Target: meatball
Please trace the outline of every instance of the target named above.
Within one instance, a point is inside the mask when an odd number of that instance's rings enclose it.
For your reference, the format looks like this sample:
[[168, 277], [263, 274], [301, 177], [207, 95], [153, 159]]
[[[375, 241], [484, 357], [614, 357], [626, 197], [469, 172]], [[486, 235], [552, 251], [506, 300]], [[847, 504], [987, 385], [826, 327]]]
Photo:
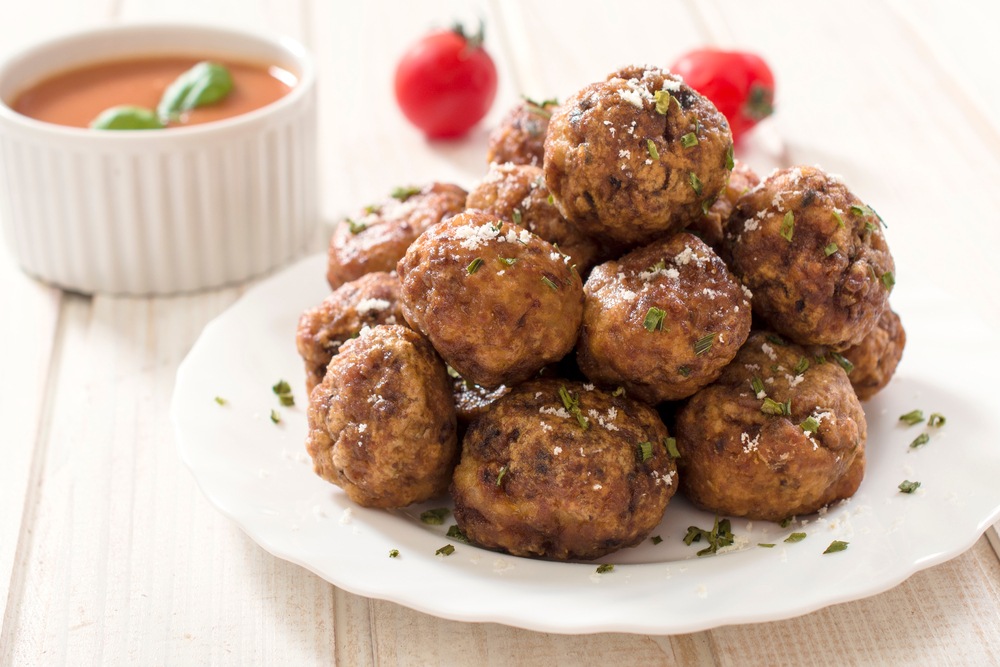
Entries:
[[844, 351], [842, 355], [853, 367], [847, 374], [860, 400], [868, 400], [886, 386], [891, 379], [902, 356], [906, 341], [906, 335], [899, 316], [887, 305], [875, 328], [858, 344]]
[[505, 384], [512, 385], [529, 378], [544, 365], [559, 360], [571, 350], [577, 338], [582, 316], [583, 291], [580, 277], [552, 245], [522, 228], [483, 212], [469, 210], [431, 228], [412, 245], [398, 265], [403, 313], [409, 324], [426, 335], [447, 363], [466, 379], [489, 389]]
[[652, 404], [687, 397], [716, 379], [736, 354], [750, 332], [752, 314], [750, 302], [741, 286], [718, 256], [698, 238], [683, 231], [594, 268], [586, 282], [583, 327], [577, 348], [577, 358], [580, 368], [593, 382], [622, 385], [630, 395]]
[[667, 430], [653, 409], [624, 397], [614, 397], [589, 385], [556, 379], [540, 379], [521, 385], [496, 402], [493, 408], [471, 426], [463, 439], [461, 462], [456, 468], [451, 489], [455, 504], [455, 519], [467, 537], [476, 544], [516, 555], [561, 560], [598, 558], [626, 546], [638, 544], [657, 526], [676, 487], [676, 467], [667, 450]]
[[455, 412], [446, 367], [423, 336], [404, 326], [382, 325], [366, 330], [357, 338], [347, 341], [330, 363], [326, 376], [309, 397], [307, 448], [318, 476], [342, 488], [353, 501], [367, 507], [396, 508], [433, 498], [446, 493], [458, 452]]
[[656, 68], [627, 68], [609, 76], [606, 81], [591, 84], [573, 95], [552, 115], [545, 144], [544, 168], [546, 181], [562, 214], [589, 236], [633, 247], [682, 228], [706, 212], [725, 186], [732, 163], [732, 138], [726, 118], [707, 100], [670, 73]]
[[427, 228], [464, 210], [467, 192], [459, 186], [445, 183], [432, 183], [421, 189], [411, 188], [398, 188], [390, 197], [380, 204], [365, 207], [358, 216], [346, 219], [335, 228], [329, 244], [327, 278], [332, 290], [367, 273], [377, 271], [392, 271], [411, 243]]
[[794, 515], [814, 512], [834, 501], [849, 497], [856, 491], [864, 472], [866, 422], [862, 407], [842, 367], [832, 362], [821, 363], [805, 348], [764, 332], [754, 332], [718, 380], [692, 396], [677, 412], [675, 426], [682, 491], [697, 506], [717, 514], [778, 521]]
[[503, 163], [526, 164], [540, 167], [543, 163], [544, 143], [550, 117], [558, 105], [557, 100], [546, 100], [539, 102], [526, 99], [510, 109], [500, 123], [490, 134], [488, 141], [487, 160], [491, 163]]
[[724, 253], [724, 231], [725, 225], [732, 213], [739, 197], [760, 183], [760, 177], [745, 163], [735, 159], [733, 169], [726, 187], [704, 216], [695, 218], [687, 228], [688, 232], [694, 233], [704, 241], [726, 261], [727, 257]]
[[557, 246], [559, 250], [570, 257], [570, 261], [583, 276], [597, 259], [599, 247], [596, 242], [583, 234], [574, 226], [570, 225], [550, 200], [542, 169], [533, 165], [492, 164], [486, 177], [470, 192], [466, 202], [466, 207], [479, 209], [525, 228], [542, 238]]
[[758, 186], [741, 196], [726, 228], [726, 241], [731, 257], [731, 270], [753, 291], [753, 309], [772, 328], [802, 345], [823, 345], [839, 351], [860, 343], [878, 322], [895, 279], [893, 259], [888, 248], [879, 216], [854, 196], [841, 181], [813, 167], [798, 167], [776, 171]]
[[296, 336], [297, 349], [305, 362], [307, 393], [323, 380], [328, 364], [345, 341], [358, 335], [364, 326], [373, 327], [379, 324], [405, 324], [399, 304], [399, 280], [395, 273], [373, 272], [340, 286], [317, 306], [304, 312], [299, 319]]

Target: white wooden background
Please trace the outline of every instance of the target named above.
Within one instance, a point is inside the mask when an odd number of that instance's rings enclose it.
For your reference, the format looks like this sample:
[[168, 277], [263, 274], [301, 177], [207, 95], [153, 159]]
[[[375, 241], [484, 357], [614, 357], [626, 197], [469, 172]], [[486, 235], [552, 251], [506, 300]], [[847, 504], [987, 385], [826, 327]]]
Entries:
[[[206, 502], [177, 458], [167, 411], [176, 369], [205, 324], [240, 296], [240, 288], [162, 299], [87, 297], [62, 293], [24, 277], [0, 246], [0, 665], [176, 664], [540, 664], [1000, 664], [1000, 543], [993, 528], [964, 555], [924, 571], [889, 592], [789, 620], [677, 636], [549, 635], [494, 625], [453, 622], [343, 592], [306, 571], [268, 555]], [[634, 2], [427, 1], [231, 0], [0, 0], [0, 53], [75, 27], [125, 21], [179, 19], [273, 30], [299, 37], [314, 51], [320, 74], [321, 191], [328, 221], [399, 185], [431, 177], [470, 184], [484, 172], [485, 127], [460, 144], [430, 145], [404, 123], [390, 96], [393, 65], [404, 46], [430, 27], [483, 17], [502, 80], [498, 100], [486, 127], [522, 94], [560, 97], [628, 62], [668, 63], [684, 50], [705, 43], [749, 48], [764, 54], [779, 78], [779, 111], [769, 130], [783, 139], [788, 163], [818, 163], [841, 175], [890, 222], [898, 274], [953, 289], [979, 289], [983, 317], [1000, 328], [1000, 270], [994, 257], [1000, 244], [1000, 61], [995, 44], [1000, 12], [995, 4], [891, 0], [828, 3], [665, 0]], [[938, 220], [940, 235], [906, 235], [907, 220]]]

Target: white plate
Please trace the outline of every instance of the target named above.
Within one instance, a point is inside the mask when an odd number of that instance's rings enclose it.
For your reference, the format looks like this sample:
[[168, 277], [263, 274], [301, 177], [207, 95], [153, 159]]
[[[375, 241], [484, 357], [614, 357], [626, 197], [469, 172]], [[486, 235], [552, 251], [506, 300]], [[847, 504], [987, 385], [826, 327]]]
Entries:
[[[773, 523], [733, 520], [733, 532], [747, 544], [740, 550], [700, 558], [681, 540], [690, 524], [710, 529], [714, 518], [675, 498], [656, 532], [664, 541], [621, 551], [603, 560], [617, 565], [611, 573], [596, 574], [596, 563], [555, 563], [501, 555], [445, 538], [447, 526], [427, 526], [415, 517], [437, 502], [395, 513], [354, 506], [342, 491], [315, 476], [303, 447], [306, 430], [303, 370], [293, 342], [298, 315], [330, 292], [324, 283], [325, 258], [318, 254], [263, 282], [207, 327], [179, 369], [171, 411], [180, 454], [208, 499], [270, 553], [305, 567], [343, 589], [365, 596], [390, 600], [436, 616], [467, 621], [491, 621], [542, 631], [572, 633], [608, 631], [651, 634], [692, 632], [720, 625], [781, 619], [884, 591], [921, 569], [954, 557], [972, 545], [1000, 515], [1000, 459], [990, 381], [1000, 376], [996, 355], [998, 337], [957, 302], [928, 290], [897, 288], [893, 300], [910, 338], [892, 386], [866, 404], [869, 431], [867, 475], [856, 497], [784, 529]], [[898, 416], [916, 408], [945, 414], [948, 423], [938, 429], [900, 426]], [[293, 384], [297, 406], [281, 408], [270, 387], [281, 378]], [[897, 487], [905, 478], [923, 483], [913, 495], [900, 494]], [[822, 554], [833, 539], [850, 542], [845, 552]], [[805, 541], [784, 544], [783, 539], [794, 530], [808, 533]], [[912, 450], [909, 443], [926, 429], [930, 443]], [[456, 549], [451, 556], [435, 556], [435, 550], [450, 542]], [[269, 421], [272, 408], [280, 412], [281, 424]]]

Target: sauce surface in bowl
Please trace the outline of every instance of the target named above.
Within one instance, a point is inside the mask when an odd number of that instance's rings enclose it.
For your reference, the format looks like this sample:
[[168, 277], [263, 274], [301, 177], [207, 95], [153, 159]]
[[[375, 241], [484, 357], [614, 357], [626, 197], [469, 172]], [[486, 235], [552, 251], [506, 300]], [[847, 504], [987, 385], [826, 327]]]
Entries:
[[34, 119], [61, 125], [86, 128], [104, 110], [117, 105], [132, 105], [155, 109], [167, 87], [180, 75], [203, 59], [223, 64], [233, 76], [233, 89], [225, 98], [216, 103], [196, 108], [185, 114], [179, 122], [168, 127], [179, 127], [230, 118], [264, 106], [277, 100], [289, 92], [296, 81], [295, 75], [278, 67], [210, 58], [162, 56], [131, 59], [97, 63], [59, 73], [40, 82], [20, 93], [11, 106], [17, 112]]

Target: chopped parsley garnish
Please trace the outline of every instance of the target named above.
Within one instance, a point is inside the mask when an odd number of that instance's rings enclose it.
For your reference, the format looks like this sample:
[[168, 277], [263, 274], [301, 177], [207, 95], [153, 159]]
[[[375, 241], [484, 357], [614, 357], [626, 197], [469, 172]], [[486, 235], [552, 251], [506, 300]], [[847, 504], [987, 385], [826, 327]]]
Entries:
[[780, 527], [785, 528], [789, 526], [792, 522], [793, 521], [793, 517], [786, 517], [786, 518], [780, 521], [779, 524]]
[[804, 432], [813, 433], [817, 431], [819, 427], [820, 423], [814, 416], [811, 415], [804, 420], [804, 421], [800, 423], [800, 426]]
[[923, 433], [918, 436], [910, 443], [909, 448], [917, 448], [928, 443], [930, 439], [929, 435], [927, 433]]
[[659, 535], [655, 535], [650, 538], [650, 541], [655, 545], [657, 545], [663, 542], [663, 538]]
[[451, 544], [447, 544], [440, 548], [435, 551], [435, 555], [448, 556], [455, 552], [455, 547]]
[[390, 558], [398, 558], [399, 556], [399, 550], [397, 549], [391, 549], [388, 554]]
[[663, 440], [666, 449], [671, 459], [676, 459], [682, 457], [677, 447], [676, 442], [676, 438], [672, 437], [665, 437]]
[[618, 386], [612, 393], [612, 397], [621, 397], [625, 396], [626, 392], [625, 388], [622, 386]]
[[698, 556], [716, 553], [720, 548], [732, 545], [734, 541], [734, 536], [731, 529], [731, 523], [729, 519], [720, 519], [716, 515], [713, 527], [710, 531], [699, 528], [695, 526], [690, 526], [684, 538], [685, 544], [689, 546], [695, 542], [700, 542], [703, 536], [708, 544], [707, 547], [697, 552]]
[[349, 228], [351, 234], [357, 234], [363, 231], [367, 228], [367, 224], [365, 223], [358, 222], [350, 218], [346, 218], [344, 223], [348, 224]]
[[219, 396], [215, 396], [214, 400], [219, 406], [228, 404], [226, 399]]
[[522, 221], [522, 213], [519, 208], [515, 208], [512, 213], [512, 219], [513, 223], [517, 225], [521, 225]]
[[846, 550], [849, 543], [845, 541], [837, 540], [831, 541], [831, 543], [823, 553], [825, 554], [834, 553]]
[[424, 511], [420, 515], [421, 522], [430, 525], [442, 525], [446, 516], [450, 513], [450, 509], [441, 507]]
[[765, 548], [774, 548], [776, 545], [773, 543], [758, 543], [758, 545], [757, 546]]
[[943, 426], [946, 422], [945, 416], [939, 413], [932, 413], [928, 419], [928, 426], [936, 428]]
[[921, 482], [916, 481], [905, 480], [897, 486], [900, 492], [908, 494], [912, 494], [915, 490], [921, 486]]
[[498, 257], [498, 261], [502, 264], [509, 267], [517, 263], [519, 258], [512, 258]]
[[596, 574], [603, 574], [612, 572], [615, 569], [615, 565], [610, 563], [605, 563], [599, 565], [596, 569]]
[[903, 422], [910, 426], [924, 422], [924, 416], [923, 411], [919, 409], [915, 409], [899, 417], [899, 421]]
[[751, 386], [755, 396], [758, 398], [763, 398], [762, 394], [766, 396], [765, 388], [763, 382], [759, 376], [754, 376], [751, 380]]
[[695, 172], [689, 172], [689, 180], [690, 184], [696, 195], [700, 196], [702, 195], [703, 185], [701, 181]]
[[837, 364], [841, 366], [846, 373], [849, 374], [854, 370], [854, 364], [840, 354], [835, 352], [830, 352], [830, 355]]
[[649, 155], [651, 159], [655, 160], [659, 160], [659, 154], [654, 141], [651, 139], [647, 139], [647, 150]]
[[668, 91], [664, 90], [658, 90], [654, 92], [655, 102], [655, 106], [656, 112], [662, 115], [666, 115], [669, 109], [670, 102], [672, 97]]
[[405, 201], [411, 197], [421, 192], [421, 188], [410, 186], [406, 187], [396, 187], [391, 193], [392, 197], [400, 201]]
[[790, 399], [783, 403], [774, 400], [769, 397], [765, 397], [761, 406], [761, 412], [771, 415], [780, 416], [786, 416], [791, 414], [791, 399]]
[[788, 342], [780, 336], [776, 334], [769, 334], [766, 336], [766, 340], [771, 343], [783, 347], [788, 346]]
[[288, 382], [284, 380], [279, 380], [276, 384], [272, 386], [272, 391], [278, 396], [280, 404], [287, 407], [293, 406], [295, 403], [291, 388]]
[[794, 232], [794, 213], [790, 210], [785, 213], [779, 231], [779, 235], [787, 241], [791, 243]]
[[683, 147], [688, 148], [698, 145], [699, 141], [695, 133], [691, 132], [686, 134], [681, 137], [681, 143]]
[[500, 469], [497, 475], [496, 481], [495, 483], [497, 487], [500, 487], [503, 479], [506, 475], [508, 471], [509, 466], [505, 464]]
[[663, 321], [667, 311], [654, 306], [649, 308], [644, 318], [643, 326], [647, 331], [652, 332], [658, 330], [662, 330]]
[[446, 534], [447, 537], [461, 541], [465, 543], [470, 542], [464, 532], [459, 528], [457, 524], [452, 524], [449, 528]]
[[832, 242], [824, 248], [825, 256], [829, 257], [838, 251], [839, 247], [836, 243]]
[[882, 283], [887, 290], [891, 292], [895, 284], [895, 279], [893, 271], [887, 271], [881, 275], [880, 279]]
[[481, 258], [477, 257], [468, 264], [467, 269], [467, 274], [470, 275], [474, 274], [481, 266], [485, 261]]
[[270, 412], [270, 420], [275, 424], [279, 424], [281, 421], [281, 415], [275, 410], [273, 408]]
[[638, 445], [639, 455], [642, 463], [648, 460], [653, 457], [653, 443], [649, 441], [639, 442]]
[[730, 143], [727, 149], [726, 160], [726, 169], [730, 171], [734, 168], [735, 163], [734, 158], [734, 147], [733, 143]]
[[703, 336], [696, 341], [693, 348], [696, 356], [700, 356], [709, 351], [712, 347], [717, 334], [714, 331]]
[[371, 204], [373, 205], [368, 205], [364, 207], [364, 211], [366, 215], [373, 215], [379, 213], [381, 209], [380, 205]]
[[528, 112], [547, 118], [551, 117], [551, 112], [546, 107], [550, 105], [557, 106], [558, 102], [556, 98], [550, 99], [546, 99], [539, 103], [527, 97], [524, 97], [525, 103], [525, 108]]
[[875, 215], [878, 217], [875, 213], [873, 209], [865, 205], [851, 205], [849, 208], [852, 213], [862, 216]]
[[839, 227], [846, 228], [844, 221], [840, 213], [836, 209], [832, 213], [834, 218], [837, 222]]
[[686, 377], [690, 377], [691, 370], [687, 365], [683, 365], [678, 368], [678, 372], [681, 376]]
[[877, 229], [876, 225], [870, 221], [866, 221], [865, 224], [865, 230], [867, 233], [871, 233]]
[[541, 276], [541, 282], [554, 291], [558, 291], [558, 285], [552, 280], [547, 276]]
[[801, 375], [805, 373], [808, 369], [810, 365], [809, 359], [805, 357], [801, 357], [793, 370], [796, 375]]
[[571, 394], [564, 386], [560, 386], [559, 392], [559, 396], [564, 407], [572, 416], [574, 416], [583, 430], [589, 429], [589, 420], [583, 414], [579, 406], [579, 399]]
[[555, 199], [554, 200], [554, 195], [550, 193], [547, 198], [547, 201], [549, 205], [554, 205]]
[[662, 259], [657, 262], [649, 267], [648, 272], [653, 273], [667, 269], [666, 268], [666, 261]]
[[789, 536], [785, 538], [784, 542], [789, 543], [796, 543], [801, 541], [805, 539], [807, 535], [805, 532], [792, 532]]

